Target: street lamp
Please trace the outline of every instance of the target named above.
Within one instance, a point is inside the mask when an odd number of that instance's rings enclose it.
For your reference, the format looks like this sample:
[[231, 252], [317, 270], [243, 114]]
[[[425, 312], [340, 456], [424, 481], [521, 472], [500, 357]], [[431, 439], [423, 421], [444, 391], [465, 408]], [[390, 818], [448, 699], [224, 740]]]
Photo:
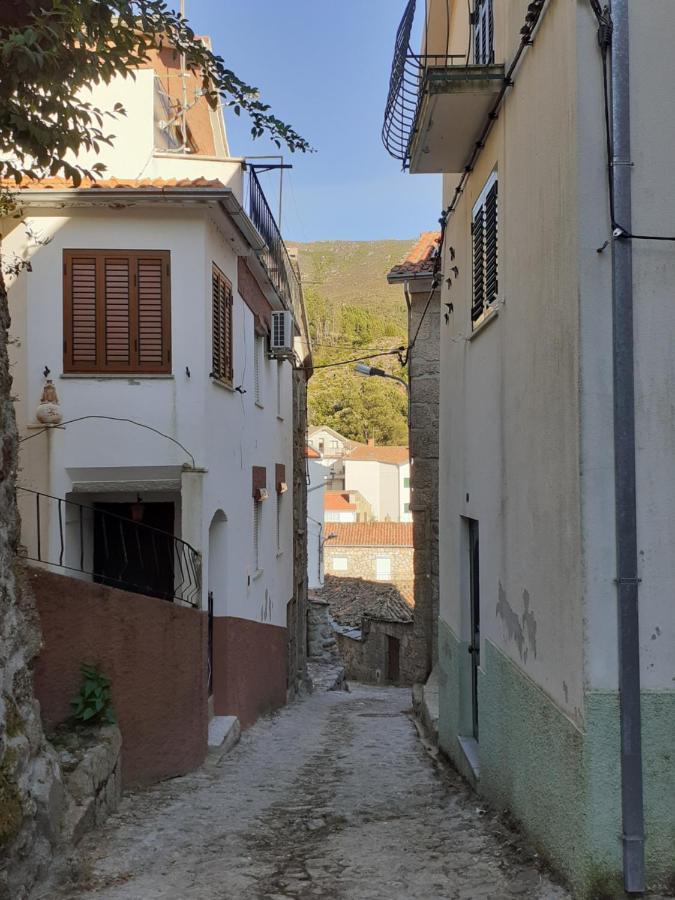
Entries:
[[358, 364], [354, 367], [354, 371], [358, 374], [368, 377], [380, 377], [395, 381], [402, 385], [409, 395], [409, 384], [403, 379], [385, 372], [383, 369], [363, 364]]

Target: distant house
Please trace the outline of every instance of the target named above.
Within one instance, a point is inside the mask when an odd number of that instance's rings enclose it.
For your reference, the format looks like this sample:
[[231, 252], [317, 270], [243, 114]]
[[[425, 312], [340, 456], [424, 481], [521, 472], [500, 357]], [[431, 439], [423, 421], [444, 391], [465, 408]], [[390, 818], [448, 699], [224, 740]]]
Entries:
[[413, 564], [413, 544], [412, 523], [370, 522], [366, 523], [336, 523], [331, 525], [330, 532], [335, 535], [325, 546], [325, 564], [327, 574], [343, 577], [362, 578], [368, 581], [385, 581], [408, 587], [414, 579]]
[[324, 519], [325, 523], [334, 522], [367, 522], [373, 519], [372, 505], [357, 491], [329, 491], [325, 493], [324, 508]]
[[309, 589], [319, 588], [323, 585], [324, 499], [326, 491], [326, 471], [322, 463], [321, 454], [309, 445], [305, 449], [308, 488], [307, 493], [307, 565], [308, 585]]
[[413, 522], [410, 507], [410, 466], [409, 451], [408, 447], [386, 446], [376, 446], [372, 440], [366, 445], [361, 445], [353, 450], [344, 461], [345, 479], [345, 491], [358, 491], [372, 504], [373, 514], [376, 521]]
[[328, 426], [313, 426], [308, 429], [308, 444], [321, 455], [322, 463], [330, 472], [330, 478], [327, 484], [327, 489], [336, 491], [344, 490], [345, 486], [344, 469], [344, 460], [355, 450], [363, 445], [347, 438]]

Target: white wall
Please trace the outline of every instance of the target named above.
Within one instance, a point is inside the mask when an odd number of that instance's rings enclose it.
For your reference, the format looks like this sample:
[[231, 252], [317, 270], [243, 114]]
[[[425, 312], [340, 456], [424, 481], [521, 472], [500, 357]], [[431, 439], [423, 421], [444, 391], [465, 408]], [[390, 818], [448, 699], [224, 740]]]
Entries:
[[345, 462], [345, 491], [359, 491], [372, 506], [375, 521], [399, 521], [402, 510], [402, 503], [400, 497], [400, 491], [403, 483], [400, 474], [400, 467], [396, 465], [374, 461], [352, 460], [348, 458]]
[[411, 473], [410, 462], [398, 467], [399, 479], [399, 521], [404, 522], [412, 522], [413, 518], [410, 508], [411, 498], [410, 481]]
[[325, 479], [326, 471], [323, 465], [317, 460], [308, 459], [308, 465], [309, 481], [307, 499], [308, 565], [308, 589], [317, 589], [323, 585], [324, 580], [322, 539], [325, 535], [323, 525], [324, 503], [326, 484]]
[[[275, 463], [285, 463], [287, 484], [292, 485], [292, 375], [290, 363], [263, 362], [263, 407], [255, 406], [253, 383], [253, 316], [237, 293], [237, 259], [221, 234], [221, 223], [203, 212], [158, 208], [87, 211], [40, 218], [35, 227], [51, 232], [53, 240], [34, 254], [31, 272], [24, 272], [10, 291], [10, 302], [16, 313], [23, 346], [13, 349], [17, 382], [22, 394], [18, 407], [21, 434], [33, 434], [34, 410], [41, 393], [43, 366], [49, 366], [59, 395], [65, 420], [92, 414], [128, 418], [154, 427], [187, 447], [204, 475], [191, 477], [201, 484], [201, 496], [193, 501], [200, 507], [190, 538], [204, 554], [203, 589], [218, 584], [215, 613], [286, 626], [286, 606], [293, 593], [292, 490], [282, 496], [281, 548], [277, 551]], [[172, 374], [168, 376], [63, 376], [62, 252], [64, 248], [169, 250], [171, 254], [172, 339]], [[181, 481], [181, 469], [191, 458], [174, 443], [129, 423], [96, 420], [76, 423], [30, 440], [21, 452], [21, 483], [64, 498], [75, 480], [123, 481], [133, 469], [134, 477], [149, 482], [158, 479]], [[211, 382], [211, 265], [214, 261], [234, 285], [234, 383], [245, 393], [238, 393]], [[251, 466], [266, 465], [269, 499], [263, 503], [261, 568], [256, 573], [253, 560]], [[224, 550], [217, 577], [208, 567], [209, 527], [214, 517], [221, 530], [215, 543]], [[277, 414], [276, 377], [282, 375], [281, 416]], [[14, 231], [9, 243], [20, 239], [20, 230]], [[191, 521], [184, 509], [183, 522]]]

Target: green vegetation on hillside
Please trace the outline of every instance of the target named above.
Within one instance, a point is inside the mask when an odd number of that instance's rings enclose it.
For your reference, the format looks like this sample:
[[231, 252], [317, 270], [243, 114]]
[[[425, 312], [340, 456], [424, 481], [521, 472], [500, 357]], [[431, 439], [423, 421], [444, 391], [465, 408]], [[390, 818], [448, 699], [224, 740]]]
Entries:
[[387, 284], [387, 272], [406, 254], [413, 241], [335, 242], [306, 243], [299, 246], [299, 258], [312, 341], [315, 372], [309, 384], [309, 409], [310, 425], [327, 424], [349, 438], [364, 442], [371, 436], [380, 444], [407, 445], [407, 399], [403, 388], [384, 379], [359, 376], [354, 371], [354, 364], [323, 368], [333, 363], [358, 357], [372, 357], [364, 361], [402, 378], [407, 376], [396, 355], [378, 356], [382, 352], [406, 346], [407, 338], [407, 311], [402, 286]]

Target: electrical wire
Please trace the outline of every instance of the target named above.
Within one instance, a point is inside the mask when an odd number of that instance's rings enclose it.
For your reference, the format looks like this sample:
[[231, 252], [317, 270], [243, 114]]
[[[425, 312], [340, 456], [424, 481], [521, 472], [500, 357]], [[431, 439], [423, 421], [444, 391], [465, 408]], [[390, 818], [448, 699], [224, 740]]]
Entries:
[[192, 463], [192, 467], [196, 469], [196, 462], [194, 456], [184, 445], [174, 438], [149, 425], [127, 418], [117, 417], [102, 415], [86, 415], [59, 423], [58, 426], [47, 426], [38, 430], [31, 434], [19, 439], [18, 443], [22, 443], [53, 429], [55, 427], [64, 427], [67, 425], [91, 419], [106, 420], [121, 422], [126, 422], [148, 430], [172, 442], [181, 448], [190, 458]]
[[[629, 231], [617, 222], [615, 214], [615, 200], [613, 171], [614, 167], [614, 151], [610, 105], [610, 77], [608, 61], [612, 41], [613, 25], [609, 8], [602, 9], [598, 0], [589, 0], [592, 9], [598, 21], [598, 43], [601, 51], [603, 75], [604, 116], [607, 160], [608, 190], [612, 235], [615, 240], [640, 240], [662, 242], [675, 242], [675, 236], [665, 236], [638, 234]], [[609, 244], [607, 240], [602, 247], [598, 248], [598, 252], [602, 252]]]
[[[316, 370], [347, 365], [351, 363], [365, 361], [376, 358], [393, 355], [399, 355], [401, 351], [395, 350], [392, 350], [384, 352], [350, 359], [332, 363], [328, 363], [320, 365], [314, 365], [312, 369]], [[298, 368], [308, 368], [302, 366]]]

